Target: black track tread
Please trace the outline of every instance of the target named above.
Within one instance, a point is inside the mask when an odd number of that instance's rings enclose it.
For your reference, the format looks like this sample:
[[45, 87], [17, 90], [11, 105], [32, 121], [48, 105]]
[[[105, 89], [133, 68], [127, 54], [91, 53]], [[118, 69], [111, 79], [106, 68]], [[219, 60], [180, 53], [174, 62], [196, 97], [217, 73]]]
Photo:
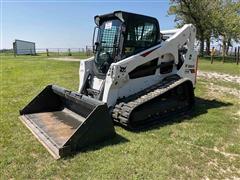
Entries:
[[[144, 103], [153, 99], [165, 93], [187, 81], [189, 81], [188, 79], [184, 78], [178, 79], [174, 78], [172, 79], [166, 80], [156, 85], [154, 85], [140, 92], [130, 96], [126, 98], [120, 99], [113, 109], [112, 114], [112, 116], [113, 120], [121, 124], [130, 128], [135, 128], [130, 126], [129, 119], [130, 115], [133, 110]], [[171, 111], [174, 112], [174, 111], [175, 110]]]

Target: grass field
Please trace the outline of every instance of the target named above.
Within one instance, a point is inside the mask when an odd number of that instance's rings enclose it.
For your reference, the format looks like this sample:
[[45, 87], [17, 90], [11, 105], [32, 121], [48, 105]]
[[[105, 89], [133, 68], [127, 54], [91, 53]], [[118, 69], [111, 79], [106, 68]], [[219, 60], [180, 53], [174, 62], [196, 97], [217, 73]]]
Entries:
[[210, 58], [200, 58], [199, 63], [199, 68], [200, 70], [211, 71], [217, 72], [230, 74], [233, 75], [240, 75], [240, 69], [239, 65], [236, 65], [235, 61], [232, 59], [226, 59], [226, 62], [224, 63], [222, 63], [222, 60], [218, 58], [214, 59], [214, 60], [213, 64], [209, 63], [211, 62]]
[[[35, 138], [26, 127], [22, 124], [18, 118], [19, 114], [19, 109], [23, 108], [26, 104], [48, 84], [56, 84], [73, 90], [77, 90], [79, 81], [78, 74], [79, 62], [68, 62], [49, 60], [44, 57], [38, 56], [34, 57], [28, 56], [11, 57], [1, 56], [1, 80], [0, 137], [0, 179], [41, 179], [45, 178], [52, 179], [143, 179], [190, 178], [190, 179], [211, 178], [215, 178], [219, 179], [228, 178], [240, 178], [240, 105], [239, 98], [227, 93], [229, 92], [213, 91], [209, 88], [209, 80], [199, 78], [195, 92], [196, 96], [196, 105], [192, 113], [155, 126], [148, 130], [137, 132], [127, 131], [120, 127], [115, 127], [117, 135], [114, 139], [104, 142], [74, 156], [56, 161]], [[210, 70], [232, 74], [239, 75], [239, 66], [231, 63], [227, 63], [215, 62], [212, 66], [207, 58], [199, 60], [199, 68], [202, 70]], [[212, 84], [222, 86], [230, 87], [238, 85], [220, 81], [211, 81]]]

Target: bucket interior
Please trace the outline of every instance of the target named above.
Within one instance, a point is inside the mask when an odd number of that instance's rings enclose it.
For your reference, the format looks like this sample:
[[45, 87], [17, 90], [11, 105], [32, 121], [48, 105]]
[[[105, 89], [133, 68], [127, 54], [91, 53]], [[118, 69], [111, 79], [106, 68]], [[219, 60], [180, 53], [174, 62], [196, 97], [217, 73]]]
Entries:
[[38, 128], [40, 129], [45, 136], [59, 147], [63, 147], [64, 145], [68, 140], [74, 133], [79, 126], [85, 121], [85, 118], [71, 111], [66, 108], [65, 108], [61, 111], [45, 112], [29, 114], [26, 114], [25, 117], [30, 121]]
[[[65, 89], [57, 86], [48, 86], [37, 96], [24, 108], [20, 112], [21, 116], [20, 117], [23, 122], [32, 132], [48, 150], [50, 150], [58, 159], [60, 156], [60, 149], [65, 148], [70, 145], [71, 146], [72, 137], [74, 138], [78, 137], [74, 134], [82, 134], [88, 130], [87, 126], [81, 127], [85, 121], [91, 124], [95, 118], [97, 112], [99, 117], [100, 113], [107, 121], [104, 120], [102, 123], [106, 123], [105, 127], [109, 127], [109, 132], [114, 131], [113, 126], [110, 119], [107, 110], [106, 104], [96, 100]], [[102, 134], [104, 137], [104, 131]], [[83, 132], [78, 132], [81, 130]]]

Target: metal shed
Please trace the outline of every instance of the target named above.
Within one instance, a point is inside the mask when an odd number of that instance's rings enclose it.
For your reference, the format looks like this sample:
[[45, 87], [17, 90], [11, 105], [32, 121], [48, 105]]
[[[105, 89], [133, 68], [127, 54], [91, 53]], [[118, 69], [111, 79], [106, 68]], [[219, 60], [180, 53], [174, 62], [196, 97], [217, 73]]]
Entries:
[[13, 42], [13, 49], [15, 54], [18, 55], [35, 55], [36, 53], [35, 43], [33, 42], [26, 41], [22, 40], [15, 40], [15, 42]]

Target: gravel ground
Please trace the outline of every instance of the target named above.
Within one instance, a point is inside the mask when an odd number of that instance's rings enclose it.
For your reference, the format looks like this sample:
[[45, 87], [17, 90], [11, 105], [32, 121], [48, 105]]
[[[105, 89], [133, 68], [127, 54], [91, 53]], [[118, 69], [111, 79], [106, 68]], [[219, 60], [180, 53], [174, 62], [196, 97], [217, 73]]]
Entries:
[[[239, 85], [240, 87], [240, 76], [232, 75], [221, 73], [212, 72], [198, 71], [198, 77], [205, 79], [219, 80], [227, 82], [235, 83]], [[211, 82], [211, 83], [208, 84], [208, 89], [212, 92], [219, 92], [233, 95], [240, 99], [240, 92], [239, 90], [235, 88], [231, 88], [218, 85]]]
[[[200, 77], [202, 77], [208, 79], [215, 79], [224, 81], [236, 83], [240, 84], [240, 76], [236, 76], [227, 74], [214, 72], [198, 71], [198, 74], [196, 74]], [[240, 71], [239, 74], [240, 75]]]
[[210, 83], [208, 87], [211, 92], [218, 92], [226, 94], [230, 94], [235, 96], [240, 99], [240, 91], [234, 88], [232, 88], [221, 86], [211, 83]]
[[53, 60], [66, 61], [74, 61], [78, 62], [81, 60], [79, 59], [78, 59], [70, 57], [59, 57], [57, 58], [48, 58], [49, 60]]

